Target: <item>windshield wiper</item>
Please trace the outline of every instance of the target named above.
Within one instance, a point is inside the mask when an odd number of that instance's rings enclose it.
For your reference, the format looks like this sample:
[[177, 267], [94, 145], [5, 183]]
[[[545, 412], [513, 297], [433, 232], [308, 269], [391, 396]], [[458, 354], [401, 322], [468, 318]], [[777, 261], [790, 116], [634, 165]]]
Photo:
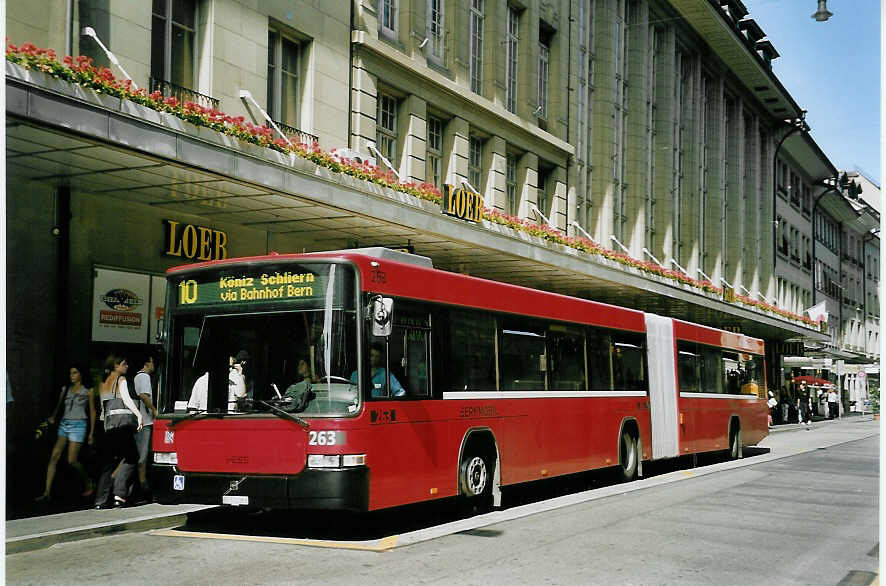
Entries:
[[306, 421], [301, 418], [283, 410], [263, 400], [258, 400], [258, 403], [268, 408], [281, 418], [288, 419], [296, 423], [304, 429], [308, 429], [309, 425]]
[[175, 417], [174, 415], [168, 426], [169, 428], [173, 427], [182, 422], [189, 420], [193, 420], [206, 417], [217, 415], [224, 415], [222, 414], [210, 413], [206, 410], [201, 411], [192, 411], [180, 417]]

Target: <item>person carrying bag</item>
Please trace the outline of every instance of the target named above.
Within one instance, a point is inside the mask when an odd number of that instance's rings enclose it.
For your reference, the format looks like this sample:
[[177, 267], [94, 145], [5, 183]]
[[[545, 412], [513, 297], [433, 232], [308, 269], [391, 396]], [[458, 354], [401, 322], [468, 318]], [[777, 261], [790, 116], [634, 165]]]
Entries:
[[[142, 415], [130, 395], [125, 375], [128, 369], [128, 364], [125, 358], [114, 355], [108, 357], [105, 370], [106, 377], [102, 384], [101, 393], [103, 397], [109, 397], [103, 401], [105, 456], [96, 494], [95, 509], [125, 506], [129, 479], [138, 462], [138, 455], [134, 433], [142, 428]], [[109, 502], [112, 486], [111, 479], [114, 471], [122, 460], [128, 465], [121, 466], [113, 481], [113, 503]]]

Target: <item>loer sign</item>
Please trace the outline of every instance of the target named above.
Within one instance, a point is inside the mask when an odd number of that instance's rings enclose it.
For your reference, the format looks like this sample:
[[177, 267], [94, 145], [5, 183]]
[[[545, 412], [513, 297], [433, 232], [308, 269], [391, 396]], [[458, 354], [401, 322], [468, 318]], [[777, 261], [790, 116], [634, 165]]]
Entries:
[[467, 190], [463, 188], [456, 188], [452, 185], [445, 183], [441, 205], [443, 213], [464, 220], [474, 222], [482, 221], [483, 199], [481, 195]]
[[222, 231], [190, 224], [181, 224], [176, 221], [167, 219], [163, 221], [167, 228], [167, 247], [163, 254], [169, 256], [182, 257], [193, 260], [194, 259], [203, 261], [227, 259], [227, 234]]

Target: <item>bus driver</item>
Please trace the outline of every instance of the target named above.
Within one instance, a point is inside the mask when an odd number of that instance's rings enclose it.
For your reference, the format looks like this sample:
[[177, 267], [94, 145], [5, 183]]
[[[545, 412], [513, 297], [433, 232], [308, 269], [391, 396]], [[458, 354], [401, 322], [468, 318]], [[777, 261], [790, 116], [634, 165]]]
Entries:
[[[236, 400], [247, 396], [245, 376], [243, 374], [243, 368], [250, 355], [245, 350], [241, 350], [234, 356], [229, 357], [229, 370], [228, 385], [229, 389], [228, 400], [228, 411], [236, 411]], [[209, 372], [207, 371], [197, 379], [193, 385], [187, 408], [191, 410], [205, 411], [207, 407], [207, 400]]]
[[[370, 360], [372, 380], [372, 397], [384, 397], [388, 396], [388, 390], [386, 387], [387, 374], [383, 359], [384, 353], [384, 346], [378, 342], [372, 345], [370, 352]], [[390, 381], [392, 395], [397, 397], [404, 396], [406, 392], [394, 375], [391, 372]], [[358, 379], [358, 372], [354, 371], [350, 378], [351, 382], [356, 384]]]

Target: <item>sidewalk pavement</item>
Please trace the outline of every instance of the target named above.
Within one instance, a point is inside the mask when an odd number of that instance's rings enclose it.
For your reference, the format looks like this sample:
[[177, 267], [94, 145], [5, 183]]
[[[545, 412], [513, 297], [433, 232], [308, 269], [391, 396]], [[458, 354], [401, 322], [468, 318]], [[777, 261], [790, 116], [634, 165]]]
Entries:
[[148, 505], [100, 510], [86, 509], [44, 516], [12, 520], [5, 523], [6, 554], [11, 554], [45, 548], [58, 543], [80, 540], [114, 533], [172, 527], [184, 524], [189, 513], [212, 508], [214, 505], [173, 505], [149, 504]]
[[869, 413], [862, 414], [857, 412], [850, 412], [839, 418], [833, 419], [817, 419], [807, 425], [799, 423], [780, 424], [769, 426], [769, 434], [789, 431], [793, 431], [818, 427], [842, 423], [849, 423], [861, 421], [870, 421], [874, 419], [873, 414]]
[[[114, 533], [172, 527], [184, 524], [189, 513], [214, 508], [216, 505], [171, 505], [150, 504], [141, 506], [102, 510], [88, 509], [50, 515], [7, 521], [5, 525], [6, 553], [10, 554], [46, 548], [54, 544], [85, 539]], [[872, 420], [872, 415], [851, 414], [840, 419], [815, 421], [808, 426], [800, 424], [786, 424], [770, 427], [770, 434]]]

